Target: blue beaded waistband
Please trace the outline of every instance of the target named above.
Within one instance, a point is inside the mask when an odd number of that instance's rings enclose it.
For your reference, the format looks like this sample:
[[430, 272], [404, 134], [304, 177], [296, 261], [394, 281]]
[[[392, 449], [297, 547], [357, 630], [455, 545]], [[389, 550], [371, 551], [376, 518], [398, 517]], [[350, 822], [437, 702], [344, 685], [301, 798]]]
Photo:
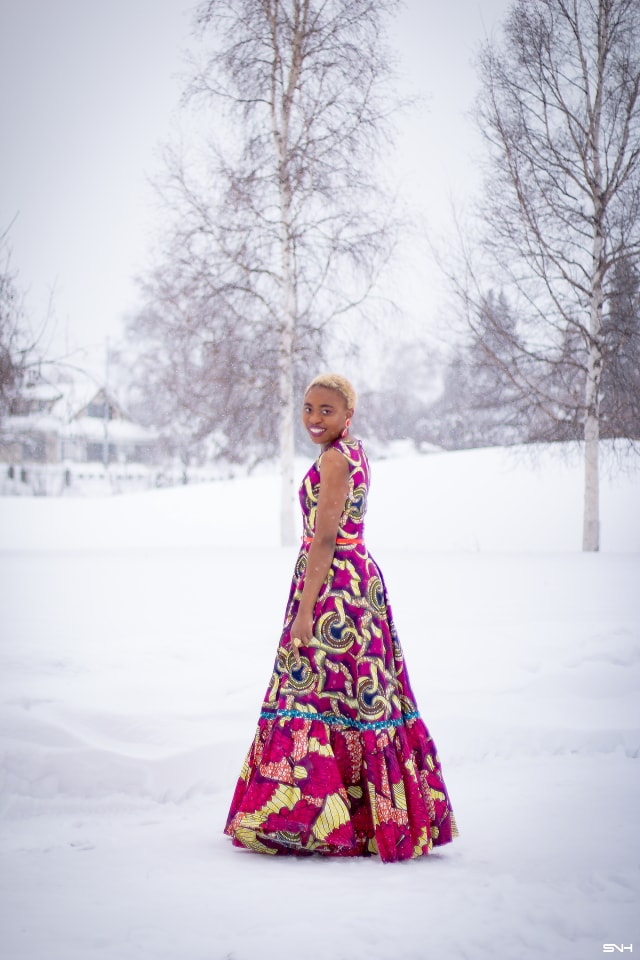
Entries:
[[400, 727], [408, 721], [419, 717], [419, 711], [413, 711], [405, 714], [400, 718], [367, 722], [363, 722], [343, 717], [338, 717], [332, 714], [310, 713], [293, 709], [272, 711], [262, 711], [259, 719], [275, 719], [283, 717], [290, 718], [299, 718], [307, 720], [315, 720], [329, 725], [350, 727], [359, 730], [378, 730], [390, 727]]

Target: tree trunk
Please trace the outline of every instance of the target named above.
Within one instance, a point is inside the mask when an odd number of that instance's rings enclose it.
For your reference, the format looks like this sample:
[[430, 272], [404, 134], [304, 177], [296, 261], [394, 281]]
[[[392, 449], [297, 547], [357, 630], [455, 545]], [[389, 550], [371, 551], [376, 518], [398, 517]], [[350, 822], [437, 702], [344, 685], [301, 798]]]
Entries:
[[281, 227], [282, 235], [283, 318], [280, 337], [279, 366], [280, 429], [279, 436], [281, 483], [281, 511], [280, 534], [282, 546], [292, 546], [296, 539], [293, 513], [294, 475], [294, 349], [297, 308], [293, 251], [293, 246], [288, 223], [289, 198], [285, 187], [282, 191], [284, 213]]
[[594, 267], [591, 290], [589, 342], [587, 362], [587, 373], [585, 393], [585, 477], [583, 533], [583, 551], [599, 551], [599, 482], [600, 386], [602, 370], [602, 354], [601, 345], [603, 298], [603, 276], [602, 261], [604, 245], [603, 237], [596, 217], [596, 227], [594, 233], [593, 256]]
[[588, 352], [586, 368], [585, 405], [585, 475], [583, 537], [583, 551], [599, 551], [599, 445], [600, 423], [600, 388], [603, 362], [602, 345], [604, 259], [605, 245], [604, 241], [603, 172], [600, 151], [603, 89], [604, 89], [606, 36], [608, 36], [608, 15], [600, 7], [599, 11], [603, 19], [598, 22], [597, 84], [589, 125], [590, 185], [593, 201], [593, 233]]
[[280, 415], [279, 441], [281, 484], [280, 537], [282, 546], [292, 546], [296, 540], [293, 506], [294, 502], [294, 396], [292, 339], [290, 330], [284, 330], [281, 344], [280, 366], [279, 377]]
[[290, 149], [289, 136], [294, 93], [297, 87], [301, 69], [300, 44], [300, 10], [296, 4], [296, 28], [291, 50], [287, 81], [281, 97], [277, 93], [276, 76], [282, 68], [281, 54], [278, 45], [278, 20], [275, 13], [271, 24], [275, 45], [272, 72], [271, 113], [272, 134], [277, 157], [280, 211], [280, 234], [283, 307], [279, 363], [280, 427], [281, 514], [280, 534], [282, 546], [292, 546], [296, 541], [293, 513], [294, 477], [294, 355], [295, 336], [298, 321], [297, 280], [292, 229], [292, 191], [288, 161]]
[[599, 423], [596, 417], [588, 416], [585, 426], [585, 476], [584, 499], [583, 540], [583, 551], [599, 551]]

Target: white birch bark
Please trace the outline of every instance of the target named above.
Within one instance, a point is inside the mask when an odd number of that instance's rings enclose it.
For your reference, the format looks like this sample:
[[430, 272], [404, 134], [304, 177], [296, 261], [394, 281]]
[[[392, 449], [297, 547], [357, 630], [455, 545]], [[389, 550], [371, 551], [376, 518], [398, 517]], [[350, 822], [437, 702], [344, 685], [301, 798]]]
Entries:
[[[282, 546], [292, 546], [296, 539], [294, 517], [294, 408], [295, 404], [294, 389], [294, 354], [295, 292], [290, 278], [285, 283], [285, 316], [280, 341], [279, 376], [280, 422], [279, 430], [280, 478], [280, 538]], [[287, 261], [287, 245], [284, 245], [283, 260]], [[285, 278], [288, 272], [285, 266]]]
[[599, 425], [600, 387], [602, 367], [602, 356], [600, 345], [602, 326], [603, 295], [602, 282], [602, 263], [603, 239], [598, 230], [594, 239], [594, 272], [592, 281], [590, 315], [590, 341], [587, 359], [587, 372], [585, 392], [585, 425], [584, 432], [585, 448], [584, 481], [583, 551], [599, 551]]
[[583, 550], [594, 552], [599, 550], [599, 533], [600, 529], [599, 516], [599, 422], [597, 417], [588, 415], [585, 425], [584, 502], [583, 531]]
[[[607, 15], [600, 6], [597, 69], [594, 101], [589, 114], [590, 187], [593, 199], [593, 237], [588, 350], [586, 368], [585, 403], [585, 426], [584, 430], [585, 452], [583, 535], [583, 551], [599, 551], [599, 445], [600, 423], [600, 387], [603, 359], [601, 346], [603, 309], [604, 239], [603, 224], [603, 177], [600, 147], [603, 90], [605, 82], [605, 49], [609, 39]], [[588, 92], [588, 73], [584, 70], [585, 88]]]
[[[280, 522], [281, 546], [292, 546], [296, 541], [293, 508], [294, 491], [294, 353], [297, 318], [297, 283], [292, 225], [292, 195], [288, 166], [291, 111], [300, 73], [299, 33], [295, 31], [284, 90], [276, 81], [279, 73], [285, 74], [284, 63], [279, 54], [277, 24], [274, 19], [273, 26], [274, 53], [271, 98], [272, 133], [278, 157], [278, 174], [280, 217], [282, 312], [279, 349], [279, 394], [280, 410], [279, 433], [281, 487]], [[296, 24], [300, 29], [300, 21], [296, 15]]]
[[281, 399], [280, 438], [281, 501], [280, 510], [280, 530], [281, 546], [292, 546], [296, 541], [296, 533], [294, 515], [294, 395], [291, 356], [288, 363], [284, 357], [280, 373], [280, 393]]

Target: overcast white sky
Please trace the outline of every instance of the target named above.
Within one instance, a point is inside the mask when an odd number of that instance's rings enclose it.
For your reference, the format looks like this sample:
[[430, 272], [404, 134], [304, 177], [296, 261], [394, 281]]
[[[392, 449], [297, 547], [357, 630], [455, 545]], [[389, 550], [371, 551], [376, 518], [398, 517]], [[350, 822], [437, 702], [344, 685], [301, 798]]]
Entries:
[[[52, 347], [56, 350], [102, 344], [106, 336], [118, 337], [123, 316], [136, 305], [135, 273], [143, 269], [157, 225], [154, 194], [147, 181], [159, 168], [159, 150], [168, 135], [181, 91], [182, 52], [189, 43], [191, 0], [0, 0], [0, 124], [3, 146], [0, 158], [0, 231], [16, 218], [10, 234], [14, 260], [35, 326], [43, 316], [52, 291], [57, 322]], [[470, 63], [484, 34], [493, 32], [509, 6], [509, 0], [408, 0], [397, 26], [398, 48], [409, 89], [427, 98], [426, 106], [413, 115], [401, 138], [404, 187], [437, 230], [445, 224], [450, 193], [460, 200], [476, 181], [472, 154], [477, 147], [471, 122], [465, 117], [476, 91], [476, 77]], [[435, 276], [427, 266], [416, 291], [426, 322], [438, 306]]]

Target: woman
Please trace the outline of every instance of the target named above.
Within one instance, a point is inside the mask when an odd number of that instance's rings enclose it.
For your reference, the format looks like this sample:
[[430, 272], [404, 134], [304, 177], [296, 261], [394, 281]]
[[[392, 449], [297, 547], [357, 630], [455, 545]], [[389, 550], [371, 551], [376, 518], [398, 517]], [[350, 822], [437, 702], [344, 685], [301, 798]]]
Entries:
[[426, 855], [434, 846], [450, 842], [457, 833], [435, 747], [417, 711], [381, 573], [365, 547], [363, 526], [369, 483], [369, 465], [360, 441], [349, 435], [356, 397], [350, 382], [335, 374], [316, 376], [304, 395], [302, 420], [310, 438], [322, 451], [302, 481], [300, 496], [304, 520], [304, 535], [294, 574], [276, 661], [255, 735], [234, 794], [226, 829], [235, 844], [266, 854], [312, 853], [351, 856], [378, 854], [384, 862]]

